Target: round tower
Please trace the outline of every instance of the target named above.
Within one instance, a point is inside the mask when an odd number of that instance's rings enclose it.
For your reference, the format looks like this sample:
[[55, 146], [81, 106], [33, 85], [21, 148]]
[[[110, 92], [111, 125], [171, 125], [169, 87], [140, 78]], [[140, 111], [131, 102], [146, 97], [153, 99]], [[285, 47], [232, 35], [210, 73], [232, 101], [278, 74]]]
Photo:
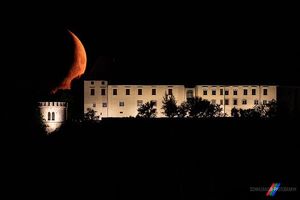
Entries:
[[59, 129], [63, 123], [67, 120], [67, 110], [68, 106], [67, 102], [39, 102], [38, 104], [40, 113], [44, 124], [45, 124], [47, 134], [50, 134], [55, 131]]

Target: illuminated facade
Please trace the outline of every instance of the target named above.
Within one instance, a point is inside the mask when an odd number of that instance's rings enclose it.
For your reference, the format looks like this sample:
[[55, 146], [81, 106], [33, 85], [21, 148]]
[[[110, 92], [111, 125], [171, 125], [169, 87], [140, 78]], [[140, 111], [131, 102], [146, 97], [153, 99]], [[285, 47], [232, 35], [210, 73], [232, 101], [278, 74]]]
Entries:
[[246, 109], [252, 108], [256, 105], [261, 104], [265, 104], [270, 101], [277, 98], [277, 86], [261, 85], [197, 85], [191, 88], [183, 85], [110, 85], [106, 80], [90, 80], [88, 81], [84, 81], [84, 112], [86, 112], [88, 108], [95, 110], [100, 118], [113, 117], [134, 117], [138, 114], [137, 109], [144, 103], [151, 101], [155, 102], [157, 110], [157, 117], [164, 117], [162, 107], [163, 98], [165, 94], [173, 94], [176, 100], [178, 105], [185, 101], [189, 98], [197, 96], [207, 100], [214, 104], [219, 104], [227, 116], [231, 116], [232, 107]]
[[67, 117], [67, 112], [68, 104], [65, 102], [39, 102], [38, 104], [40, 113], [44, 123], [46, 126], [46, 131], [48, 134], [54, 132], [54, 131], [59, 129], [64, 122], [66, 121]]

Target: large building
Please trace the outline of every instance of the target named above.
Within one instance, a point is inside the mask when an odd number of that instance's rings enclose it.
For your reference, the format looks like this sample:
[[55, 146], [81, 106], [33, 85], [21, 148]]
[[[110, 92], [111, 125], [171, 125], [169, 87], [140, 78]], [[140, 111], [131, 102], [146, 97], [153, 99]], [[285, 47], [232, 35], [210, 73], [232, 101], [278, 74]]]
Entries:
[[95, 110], [100, 119], [108, 117], [134, 117], [137, 115], [139, 106], [150, 101], [154, 101], [157, 108], [157, 117], [164, 117], [162, 109], [162, 102], [165, 94], [173, 94], [176, 100], [178, 105], [185, 101], [189, 98], [197, 96], [207, 100], [214, 104], [219, 104], [227, 116], [231, 116], [231, 111], [233, 107], [245, 109], [252, 108], [256, 105], [260, 104], [265, 104], [270, 101], [277, 98], [277, 87], [268, 85], [197, 85], [193, 87], [186, 87], [183, 85], [112, 85], [104, 80], [86, 80], [84, 83], [84, 112], [87, 112], [88, 107]]

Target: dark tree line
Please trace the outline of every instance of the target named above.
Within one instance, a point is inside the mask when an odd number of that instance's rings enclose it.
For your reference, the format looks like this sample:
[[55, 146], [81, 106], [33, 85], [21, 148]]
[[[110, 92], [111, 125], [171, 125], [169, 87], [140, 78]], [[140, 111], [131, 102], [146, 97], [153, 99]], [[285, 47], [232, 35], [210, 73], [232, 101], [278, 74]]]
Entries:
[[[163, 105], [162, 107], [163, 113], [166, 117], [171, 118], [206, 118], [221, 117], [225, 115], [222, 112], [222, 110], [219, 105], [215, 104], [213, 104], [210, 102], [201, 98], [197, 97], [191, 98], [184, 102], [180, 105], [177, 105], [177, 101], [175, 99], [174, 95], [170, 95], [166, 94], [163, 98]], [[152, 118], [156, 116], [156, 108], [153, 107], [155, 106], [148, 106], [150, 105], [148, 104], [152, 102], [148, 102], [144, 104], [138, 109], [138, 117], [148, 118], [152, 117]], [[152, 112], [152, 115], [148, 114]]]

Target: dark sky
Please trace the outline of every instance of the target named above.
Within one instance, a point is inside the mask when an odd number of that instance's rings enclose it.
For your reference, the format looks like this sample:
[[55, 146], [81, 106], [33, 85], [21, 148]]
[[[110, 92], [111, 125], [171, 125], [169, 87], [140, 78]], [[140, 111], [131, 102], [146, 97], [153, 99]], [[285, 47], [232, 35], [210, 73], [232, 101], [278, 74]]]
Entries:
[[269, 13], [261, 14], [251, 12], [244, 14], [227, 13], [219, 14], [214, 13], [199, 15], [195, 13], [191, 14], [163, 15], [150, 15], [144, 18], [135, 17], [131, 18], [114, 17], [110, 15], [102, 16], [85, 17], [71, 16], [54, 20], [45, 20], [29, 19], [19, 20], [11, 24], [14, 30], [11, 48], [13, 55], [10, 61], [14, 67], [12, 71], [18, 74], [14, 76], [18, 84], [31, 89], [39, 88], [46, 91], [55, 85], [65, 76], [72, 61], [73, 46], [71, 38], [67, 33], [68, 28], [78, 36], [86, 48], [88, 59], [87, 71], [84, 78], [91, 79], [107, 79], [113, 82], [144, 83], [215, 84], [300, 84], [296, 69], [299, 65], [298, 52], [299, 41], [298, 37], [299, 32], [292, 15], [278, 13], [274, 15]]

